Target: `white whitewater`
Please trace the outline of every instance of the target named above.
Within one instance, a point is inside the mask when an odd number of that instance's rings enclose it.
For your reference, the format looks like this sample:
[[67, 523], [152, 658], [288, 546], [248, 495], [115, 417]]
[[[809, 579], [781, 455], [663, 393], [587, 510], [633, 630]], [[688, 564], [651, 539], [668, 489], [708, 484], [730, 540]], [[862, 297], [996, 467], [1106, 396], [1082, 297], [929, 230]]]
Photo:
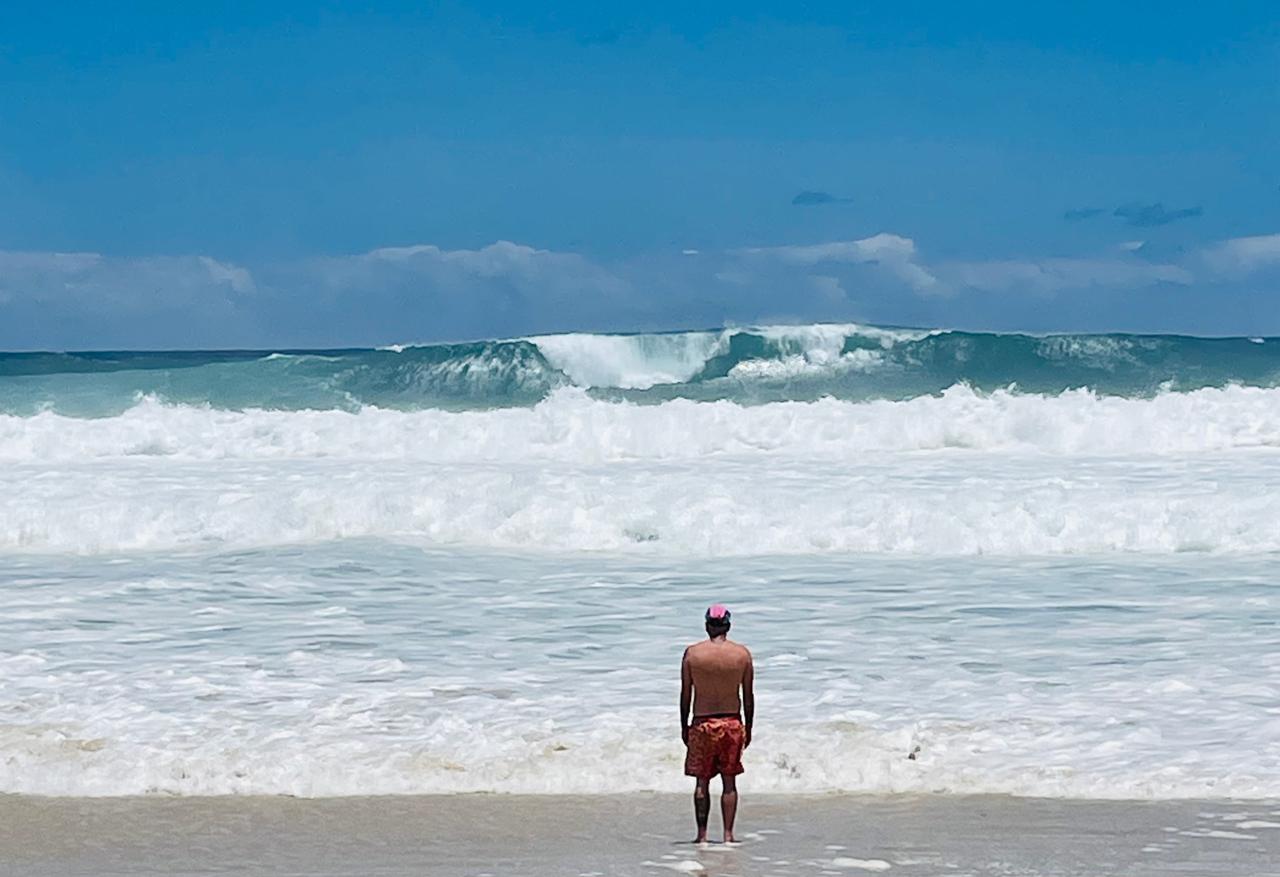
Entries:
[[680, 649], [699, 635], [701, 610], [711, 600], [732, 600], [736, 634], [753, 647], [758, 669], [758, 727], [741, 784], [748, 792], [993, 793], [1082, 798], [1275, 797], [1280, 792], [1279, 657], [1274, 647], [1272, 563], [1248, 558], [994, 562], [990, 559], [910, 561], [865, 557], [649, 562], [604, 557], [428, 552], [376, 542], [347, 542], [268, 552], [118, 556], [110, 562], [0, 558], [5, 639], [0, 651], [0, 790], [63, 795], [184, 794], [286, 794], [315, 796], [493, 791], [571, 794], [644, 790], [686, 791], [675, 710]]
[[[448, 347], [170, 362], [167, 354], [4, 360], [12, 405], [0, 428], [0, 791], [59, 795], [584, 792], [685, 789], [675, 724], [675, 667], [707, 604], [726, 601], [759, 663], [760, 723], [742, 784], [750, 791], [995, 793], [1083, 798], [1280, 797], [1280, 674], [1274, 574], [1280, 534], [1280, 390], [1267, 383], [1274, 344], [1193, 339], [947, 335], [819, 325], [640, 336], [566, 335]], [[1004, 373], [1010, 361], [1030, 379], [1065, 364], [1138, 391], [1026, 391], [991, 380], [883, 397], [825, 392], [899, 371]], [[1185, 366], [1183, 391], [1150, 383], [1167, 355]], [[697, 396], [699, 375], [712, 370], [721, 395]], [[773, 396], [752, 395], [755, 378], [776, 385]], [[46, 397], [91, 415], [47, 411]]]
[[1052, 397], [976, 393], [961, 386], [942, 395], [897, 402], [779, 403], [752, 407], [679, 401], [647, 406], [599, 402], [576, 390], [562, 390], [537, 407], [484, 411], [234, 412], [142, 402], [119, 417], [85, 420], [44, 413], [30, 418], [0, 417], [0, 491], [0, 550], [88, 553], [218, 546], [229, 549], [355, 537], [391, 538], [423, 545], [497, 549], [621, 551], [680, 556], [849, 552], [1008, 556], [1113, 552], [1260, 552], [1280, 550], [1280, 490], [1280, 391], [1238, 387], [1130, 400], [1075, 391]]

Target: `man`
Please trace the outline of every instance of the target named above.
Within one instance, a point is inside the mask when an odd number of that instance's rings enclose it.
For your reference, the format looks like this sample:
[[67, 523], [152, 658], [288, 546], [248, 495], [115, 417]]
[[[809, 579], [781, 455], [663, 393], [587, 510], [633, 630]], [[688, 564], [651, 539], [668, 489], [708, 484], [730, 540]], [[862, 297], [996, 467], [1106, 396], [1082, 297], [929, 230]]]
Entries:
[[[734, 842], [733, 829], [737, 806], [736, 776], [743, 772], [740, 753], [750, 745], [754, 712], [754, 672], [751, 654], [745, 647], [728, 639], [731, 623], [729, 609], [717, 603], [706, 610], [705, 623], [708, 640], [689, 646], [683, 655], [681, 675], [680, 720], [682, 737], [687, 748], [685, 774], [696, 778], [694, 798], [697, 829], [696, 843], [705, 843], [710, 806], [710, 781], [718, 773], [723, 781], [721, 803], [725, 844]], [[688, 720], [692, 704], [692, 724]]]

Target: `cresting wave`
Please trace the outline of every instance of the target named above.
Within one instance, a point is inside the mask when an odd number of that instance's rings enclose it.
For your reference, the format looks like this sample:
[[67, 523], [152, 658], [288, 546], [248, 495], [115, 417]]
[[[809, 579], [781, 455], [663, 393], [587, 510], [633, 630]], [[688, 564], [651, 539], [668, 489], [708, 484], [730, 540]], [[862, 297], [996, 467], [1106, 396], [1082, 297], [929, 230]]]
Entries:
[[0, 412], [26, 416], [45, 410], [90, 417], [117, 415], [146, 395], [174, 404], [207, 405], [221, 409], [354, 410], [367, 406], [404, 410], [497, 408], [534, 405], [562, 387], [579, 387], [602, 399], [655, 403], [678, 398], [700, 401], [729, 400], [747, 404], [832, 398], [850, 401], [911, 399], [962, 384], [986, 391], [1015, 387], [1020, 392], [1050, 395], [1085, 386], [1102, 395], [1147, 398], [1165, 390], [1183, 391], [1234, 384], [1263, 387], [1280, 386], [1280, 343], [1267, 339], [1124, 335], [1075, 335], [1037, 336], [820, 324], [629, 335], [573, 334], [449, 344], [321, 351], [29, 353], [0, 355]]

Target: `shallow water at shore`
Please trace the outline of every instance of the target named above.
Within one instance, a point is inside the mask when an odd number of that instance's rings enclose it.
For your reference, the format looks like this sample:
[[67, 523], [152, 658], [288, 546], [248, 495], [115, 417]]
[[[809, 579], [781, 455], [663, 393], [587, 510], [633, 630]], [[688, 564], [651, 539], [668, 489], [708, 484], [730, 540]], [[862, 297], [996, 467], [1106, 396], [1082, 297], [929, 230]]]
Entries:
[[[755, 796], [744, 792], [737, 846], [688, 844], [692, 809], [686, 796], [636, 794], [592, 797], [460, 796], [332, 799], [236, 798], [55, 799], [0, 796], [0, 858], [13, 872], [38, 877], [162, 874], [178, 877], [224, 873], [252, 875], [365, 875], [435, 877], [602, 875], [796, 875], [1009, 875], [1071, 877], [1122, 874], [1143, 877], [1181, 873], [1201, 875], [1266, 875], [1280, 872], [1280, 803], [1251, 801], [1111, 802], [1009, 798], [1002, 796]], [[719, 833], [719, 813], [712, 812], [713, 837]]]

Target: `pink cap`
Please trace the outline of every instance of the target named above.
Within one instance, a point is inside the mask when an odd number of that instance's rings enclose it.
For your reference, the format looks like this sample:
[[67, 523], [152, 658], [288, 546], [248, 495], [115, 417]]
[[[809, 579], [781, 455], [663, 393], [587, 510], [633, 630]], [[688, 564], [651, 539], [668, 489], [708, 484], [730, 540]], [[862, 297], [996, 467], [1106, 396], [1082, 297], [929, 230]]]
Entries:
[[717, 603], [709, 607], [706, 612], [706, 618], [709, 620], [726, 620], [730, 618], [730, 613], [727, 607], [722, 604]]

